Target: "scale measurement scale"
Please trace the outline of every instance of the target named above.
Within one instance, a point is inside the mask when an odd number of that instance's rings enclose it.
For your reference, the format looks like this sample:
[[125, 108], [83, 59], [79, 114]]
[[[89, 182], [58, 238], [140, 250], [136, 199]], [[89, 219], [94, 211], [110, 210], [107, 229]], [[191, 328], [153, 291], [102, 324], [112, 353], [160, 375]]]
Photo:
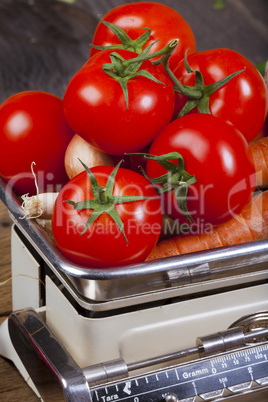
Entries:
[[261, 387], [268, 386], [268, 344], [266, 343], [237, 350], [230, 353], [220, 354], [216, 356], [208, 358], [202, 358], [190, 363], [185, 363], [177, 366], [173, 366], [166, 370], [158, 370], [151, 374], [132, 377], [126, 381], [113, 383], [104, 387], [94, 389], [91, 392], [92, 402], [99, 402], [122, 401], [137, 402], [176, 401], [190, 402], [195, 401], [197, 396], [204, 400], [211, 400], [228, 395], [244, 392]]

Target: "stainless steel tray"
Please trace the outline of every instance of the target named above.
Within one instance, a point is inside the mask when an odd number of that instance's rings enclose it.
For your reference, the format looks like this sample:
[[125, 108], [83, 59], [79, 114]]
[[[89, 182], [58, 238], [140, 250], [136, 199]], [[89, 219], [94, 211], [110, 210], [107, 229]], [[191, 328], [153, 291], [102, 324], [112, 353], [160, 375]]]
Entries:
[[99, 310], [108, 309], [161, 299], [186, 295], [193, 292], [197, 293], [202, 291], [237, 285], [267, 278], [268, 268], [268, 239], [264, 240], [199, 252], [121, 267], [108, 269], [102, 269], [86, 268], [73, 264], [62, 255], [48, 235], [36, 221], [25, 219], [21, 207], [21, 201], [0, 177], [0, 198], [6, 206], [13, 221], [18, 230], [28, 239], [39, 254], [51, 269], [69, 289], [79, 304], [86, 308], [93, 308]]

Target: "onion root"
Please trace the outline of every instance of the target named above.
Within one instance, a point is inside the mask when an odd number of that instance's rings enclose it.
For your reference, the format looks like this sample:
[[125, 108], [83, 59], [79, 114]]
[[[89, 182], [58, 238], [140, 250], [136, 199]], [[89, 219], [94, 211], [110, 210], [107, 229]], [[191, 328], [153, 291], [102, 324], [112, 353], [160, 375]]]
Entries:
[[29, 196], [26, 194], [21, 197], [23, 201], [21, 207], [24, 212], [24, 218], [35, 219], [40, 218], [50, 220], [52, 217], [53, 210], [55, 201], [59, 193], [43, 193], [33, 196]]

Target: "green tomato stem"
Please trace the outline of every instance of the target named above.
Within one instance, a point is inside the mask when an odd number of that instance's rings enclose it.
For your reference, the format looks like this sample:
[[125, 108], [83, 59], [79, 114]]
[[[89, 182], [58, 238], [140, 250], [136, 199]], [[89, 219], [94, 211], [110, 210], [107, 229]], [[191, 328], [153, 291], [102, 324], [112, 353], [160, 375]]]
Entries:
[[125, 232], [123, 223], [118, 213], [115, 208], [115, 205], [125, 203], [136, 201], [144, 200], [153, 197], [141, 196], [126, 196], [128, 195], [117, 196], [113, 195], [113, 191], [115, 182], [115, 178], [121, 163], [122, 163], [122, 160], [118, 163], [109, 176], [105, 187], [99, 186], [96, 178], [89, 168], [79, 159], [86, 171], [90, 180], [93, 198], [87, 200], [75, 202], [71, 200], [63, 200], [70, 205], [72, 205], [75, 210], [79, 210], [88, 209], [92, 210], [92, 213], [88, 219], [81, 234], [82, 236], [89, 226], [103, 213], [107, 213], [116, 224], [122, 233], [128, 246], [128, 240]]
[[174, 39], [167, 45], [162, 49], [158, 51], [148, 54], [143, 54], [143, 52], [138, 56], [136, 58], [130, 59], [123, 61], [123, 65], [127, 68], [130, 65], [134, 63], [141, 63], [147, 60], [151, 60], [152, 58], [159, 57], [164, 55], [169, 58], [174, 51], [179, 42], [179, 39]]
[[100, 22], [102, 23], [114, 33], [121, 43], [119, 44], [104, 46], [100, 46], [92, 45], [92, 47], [99, 50], [116, 49], [124, 49], [136, 52], [137, 53], [141, 53], [142, 51], [143, 46], [147, 43], [149, 39], [151, 34], [151, 30], [147, 27], [142, 29], [145, 31], [141, 36], [134, 40], [131, 39], [124, 30], [112, 23], [104, 20], [100, 18]]
[[173, 72], [169, 67], [169, 57], [166, 57], [166, 55], [162, 56], [158, 61], [154, 62], [154, 65], [161, 64], [172, 80], [174, 84], [174, 90], [179, 93], [188, 98], [187, 102], [179, 113], [177, 117], [181, 117], [188, 113], [196, 107], [200, 113], [205, 113], [210, 114], [209, 102], [210, 96], [225, 85], [231, 80], [238, 75], [245, 71], [245, 68], [233, 73], [226, 77], [216, 82], [209, 85], [205, 85], [202, 73], [197, 70], [192, 70], [189, 65], [187, 59], [187, 51], [186, 49], [184, 61], [187, 73], [195, 73], [195, 85], [192, 87], [183, 85], [177, 78]]
[[[171, 153], [159, 155], [155, 155], [144, 153], [134, 153], [131, 155], [143, 155], [145, 159], [149, 159], [153, 160], [157, 162], [168, 171], [163, 175], [156, 178], [149, 178], [143, 168], [141, 168], [143, 174], [151, 184], [155, 186], [156, 191], [161, 194], [174, 190], [175, 195], [178, 206], [183, 215], [187, 218], [189, 222], [193, 222], [192, 218], [188, 211], [187, 204], [187, 197], [188, 189], [190, 185], [196, 182], [195, 176], [185, 171], [184, 160], [181, 154], [177, 152], [171, 152]], [[174, 159], [177, 163], [173, 163]]]
[[98, 190], [98, 200], [101, 205], [107, 204], [108, 200], [108, 198], [106, 194], [106, 188], [104, 187], [99, 187]]
[[108, 75], [114, 79], [120, 84], [123, 91], [126, 102], [126, 106], [128, 109], [128, 90], [127, 85], [129, 80], [135, 77], [142, 76], [147, 78], [159, 84], [166, 85], [159, 80], [152, 74], [148, 71], [141, 69], [140, 68], [143, 62], [151, 59], [165, 54], [170, 56], [173, 52], [177, 45], [179, 40], [175, 39], [168, 44], [165, 48], [156, 52], [149, 54], [148, 53], [154, 44], [149, 45], [146, 49], [142, 51], [140, 55], [131, 59], [125, 60], [122, 56], [115, 52], [112, 52], [110, 55], [111, 63], [107, 63], [102, 66], [103, 71]]

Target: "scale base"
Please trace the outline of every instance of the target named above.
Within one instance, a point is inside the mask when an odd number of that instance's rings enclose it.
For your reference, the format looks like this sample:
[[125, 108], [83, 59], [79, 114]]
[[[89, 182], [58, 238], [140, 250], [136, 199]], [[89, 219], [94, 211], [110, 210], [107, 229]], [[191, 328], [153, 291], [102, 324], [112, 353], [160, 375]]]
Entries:
[[[0, 328], [1, 340], [6, 341], [2, 344], [0, 352], [3, 356], [12, 360], [27, 382], [41, 401], [83, 401], [87, 402], [112, 401], [146, 402], [151, 401], [188, 402], [242, 400], [246, 402], [266, 402], [268, 395], [268, 368], [267, 364], [268, 348], [268, 342], [260, 343], [213, 356], [200, 359], [148, 373], [142, 376], [132, 376], [119, 381], [114, 381], [90, 388], [84, 375], [85, 371], [79, 367], [64, 347], [63, 347], [38, 313], [29, 309], [13, 312]], [[237, 376], [244, 381], [236, 383]], [[233, 369], [229, 371], [231, 364]]]

